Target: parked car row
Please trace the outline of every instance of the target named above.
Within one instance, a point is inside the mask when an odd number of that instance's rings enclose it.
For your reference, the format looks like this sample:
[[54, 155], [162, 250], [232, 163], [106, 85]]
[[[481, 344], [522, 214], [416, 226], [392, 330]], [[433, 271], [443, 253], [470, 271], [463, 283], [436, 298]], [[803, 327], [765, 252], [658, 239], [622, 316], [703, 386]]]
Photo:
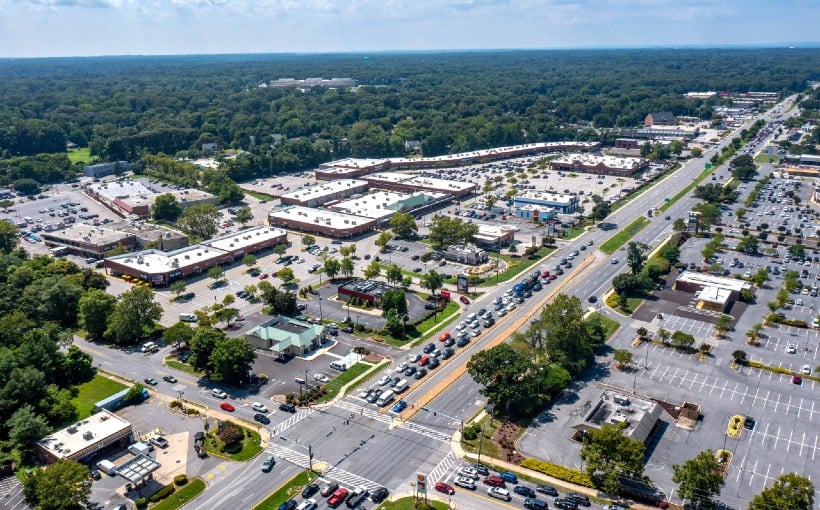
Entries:
[[349, 508], [355, 508], [359, 506], [369, 498], [375, 503], [379, 503], [385, 500], [390, 493], [385, 487], [379, 487], [371, 492], [365, 487], [358, 487], [352, 490], [339, 486], [337, 482], [330, 481], [321, 486], [315, 483], [311, 483], [304, 488], [301, 494], [303, 501], [298, 504], [295, 499], [290, 499], [279, 505], [278, 510], [315, 510], [318, 505], [317, 500], [314, 496], [317, 492], [322, 497], [327, 498], [327, 505], [334, 509], [344, 503]]

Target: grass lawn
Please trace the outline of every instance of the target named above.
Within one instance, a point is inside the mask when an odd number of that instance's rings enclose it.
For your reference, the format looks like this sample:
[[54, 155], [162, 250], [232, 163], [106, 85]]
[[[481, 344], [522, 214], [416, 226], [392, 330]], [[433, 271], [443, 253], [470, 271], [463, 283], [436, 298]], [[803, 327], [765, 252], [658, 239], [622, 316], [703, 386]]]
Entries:
[[446, 510], [448, 507], [446, 503], [434, 500], [428, 500], [428, 503], [421, 502], [416, 502], [415, 498], [411, 497], [405, 497], [393, 502], [387, 501], [375, 508], [382, 510]]
[[171, 496], [150, 507], [153, 510], [176, 510], [197, 496], [205, 490], [206, 486], [204, 480], [197, 478], [190, 481], [185, 485], [175, 491]]
[[754, 158], [754, 162], [759, 163], [779, 163], [780, 161], [779, 156], [771, 155], [761, 154]]
[[[478, 287], [484, 287], [493, 286], [497, 283], [505, 282], [515, 278], [522, 273], [534, 265], [542, 258], [546, 256], [555, 249], [542, 247], [538, 251], [535, 256], [531, 259], [527, 257], [514, 257], [507, 255], [503, 255], [491, 254], [491, 258], [498, 257], [508, 265], [508, 269], [499, 273], [497, 277], [494, 275], [488, 276], [486, 281], [478, 285]], [[515, 267], [510, 267], [511, 264], [515, 264]]]
[[372, 364], [360, 361], [346, 370], [326, 384], [325, 387], [326, 393], [317, 401], [320, 403], [329, 401], [336, 397], [343, 386], [347, 384], [354, 379], [375, 367]]
[[666, 202], [657, 209], [661, 212], [665, 212], [676, 202], [680, 199], [685, 196], [716, 170], [716, 166], [713, 166], [709, 169], [704, 169], [693, 181], [673, 196]]
[[620, 325], [617, 321], [597, 312], [595, 312], [589, 315], [588, 319], [594, 317], [598, 317], [606, 332], [606, 339], [608, 340], [619, 329]]
[[196, 370], [189, 364], [181, 362], [177, 360], [168, 359], [164, 362], [168, 367], [177, 370], [199, 377], [203, 376], [203, 373]]
[[88, 164], [97, 159], [98, 158], [90, 156], [90, 148], [85, 147], [83, 148], [69, 149], [67, 155], [72, 164], [79, 162], [86, 163]]
[[602, 244], [601, 243], [600, 249], [606, 254], [611, 255], [625, 244], [635, 235], [646, 226], [650, 223], [648, 218], [641, 216]]
[[93, 413], [93, 408], [95, 403], [120, 391], [128, 387], [124, 385], [100, 375], [96, 375], [91, 381], [78, 386], [78, 394], [72, 401], [76, 408], [78, 413], [77, 420], [85, 419]]
[[307, 470], [298, 474], [285, 483], [254, 507], [254, 510], [273, 510], [278, 509], [281, 504], [299, 494], [304, 487], [312, 481], [316, 477], [316, 473]]
[[246, 194], [254, 197], [260, 200], [272, 201], [278, 197], [264, 193], [254, 191], [242, 188], [242, 191]]
[[205, 441], [206, 451], [217, 456], [225, 457], [238, 462], [243, 462], [251, 459], [262, 451], [260, 435], [257, 432], [242, 426], [235, 422], [228, 422], [243, 430], [246, 435], [242, 442], [243, 446], [241, 450], [235, 453], [221, 452], [220, 448], [222, 444], [218, 437], [216, 427], [210, 430]]
[[626, 309], [621, 309], [618, 305], [618, 295], [614, 293], [609, 296], [607, 300], [607, 305], [614, 309], [618, 310], [623, 313], [627, 315], [631, 315], [640, 305], [644, 300], [646, 296], [633, 296], [627, 298], [627, 305]]

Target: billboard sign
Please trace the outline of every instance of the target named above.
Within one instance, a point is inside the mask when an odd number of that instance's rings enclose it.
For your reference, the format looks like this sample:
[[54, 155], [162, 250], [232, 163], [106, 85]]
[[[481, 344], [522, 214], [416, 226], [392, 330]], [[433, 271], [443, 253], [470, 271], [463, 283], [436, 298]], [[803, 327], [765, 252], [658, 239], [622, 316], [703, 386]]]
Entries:
[[426, 494], [427, 490], [427, 475], [418, 472], [417, 477], [417, 492], [421, 494]]
[[460, 273], [457, 277], [457, 288], [458, 292], [467, 293], [468, 291], [468, 278], [466, 274]]

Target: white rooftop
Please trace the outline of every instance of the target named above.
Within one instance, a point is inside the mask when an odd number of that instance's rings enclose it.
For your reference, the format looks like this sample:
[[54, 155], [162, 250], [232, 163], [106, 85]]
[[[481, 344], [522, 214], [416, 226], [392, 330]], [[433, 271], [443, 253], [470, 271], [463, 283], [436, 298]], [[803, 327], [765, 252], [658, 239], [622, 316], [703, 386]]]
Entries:
[[355, 169], [367, 168], [385, 163], [389, 160], [383, 159], [352, 158], [344, 158], [346, 159], [336, 160], [329, 164], [334, 167], [357, 168]]
[[742, 290], [751, 288], [751, 283], [746, 281], [737, 279], [711, 275], [709, 274], [690, 271], [685, 271], [676, 279], [679, 281], [687, 282], [707, 287], [713, 287], [738, 292]]
[[723, 305], [727, 304], [731, 297], [731, 291], [727, 289], [711, 286], [706, 286], [697, 294], [697, 298], [702, 301]]
[[517, 195], [515, 195], [514, 200], [522, 200], [539, 201], [548, 203], [567, 204], [578, 197], [572, 195], [547, 191], [527, 190]]
[[476, 188], [476, 184], [471, 182], [466, 182], [435, 178], [416, 176], [404, 182], [406, 184], [444, 192], [461, 192]]
[[93, 183], [87, 187], [91, 192], [100, 196], [104, 197], [110, 201], [118, 198], [122, 199], [130, 197], [138, 197], [142, 196], [146, 197], [153, 196], [154, 192], [151, 191], [140, 182], [131, 180], [119, 180], [121, 181]]
[[286, 231], [278, 228], [266, 226], [256, 226], [206, 241], [200, 244], [202, 244], [221, 251], [230, 252], [260, 243], [264, 241], [277, 238], [286, 235]]
[[401, 193], [386, 191], [377, 191], [358, 198], [346, 200], [338, 203], [333, 206], [333, 210], [346, 213], [352, 215], [375, 219], [379, 220], [390, 216], [395, 213], [394, 205], [404, 200], [409, 199], [412, 195]]
[[515, 229], [508, 226], [502, 225], [501, 226], [484, 224], [477, 224], [477, 232], [476, 237], [491, 238], [495, 238], [500, 237]]
[[295, 190], [284, 195], [280, 198], [304, 201], [321, 198], [327, 196], [333, 195], [341, 191], [364, 186], [367, 186], [367, 182], [362, 180], [354, 179], [340, 179], [322, 183], [299, 190]]
[[369, 181], [379, 181], [391, 183], [402, 183], [414, 177], [410, 174], [401, 173], [397, 172], [379, 172], [372, 174], [368, 175], [364, 178]]
[[574, 153], [561, 156], [552, 160], [551, 163], [570, 164], [579, 164], [585, 166], [593, 166], [602, 165], [608, 168], [627, 169], [635, 169], [641, 166], [644, 161], [642, 158], [636, 158], [609, 156], [604, 156], [588, 154]]
[[300, 206], [291, 206], [286, 208], [276, 210], [270, 213], [270, 217], [277, 218], [286, 221], [290, 221], [313, 224], [320, 226], [329, 227], [335, 229], [342, 229], [355, 227], [372, 222], [371, 218], [364, 217], [321, 209], [317, 209]]
[[103, 410], [79, 422], [58, 431], [38, 441], [38, 445], [59, 459], [68, 458], [80, 451], [100, 441], [130, 428], [132, 424], [107, 410]]

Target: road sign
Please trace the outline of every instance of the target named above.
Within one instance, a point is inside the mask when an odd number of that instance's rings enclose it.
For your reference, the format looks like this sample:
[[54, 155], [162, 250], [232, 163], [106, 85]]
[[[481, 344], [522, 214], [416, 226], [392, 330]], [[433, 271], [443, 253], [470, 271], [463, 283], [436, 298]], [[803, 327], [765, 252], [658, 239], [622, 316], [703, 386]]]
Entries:
[[426, 494], [427, 475], [418, 472], [417, 477], [417, 492], [422, 494]]
[[705, 168], [706, 170], [710, 170], [712, 168], [712, 164], [710, 163], [705, 163]]

